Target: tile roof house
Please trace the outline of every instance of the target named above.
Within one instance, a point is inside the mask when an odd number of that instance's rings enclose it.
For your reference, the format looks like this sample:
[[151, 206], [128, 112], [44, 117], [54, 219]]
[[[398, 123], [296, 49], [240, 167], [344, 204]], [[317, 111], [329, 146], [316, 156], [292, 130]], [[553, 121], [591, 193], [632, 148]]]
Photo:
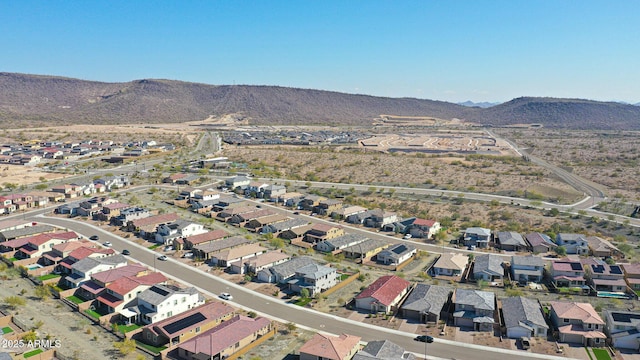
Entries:
[[344, 227], [338, 226], [322, 223], [317, 223], [312, 225], [312, 227], [305, 235], [304, 241], [314, 244], [316, 244], [319, 242], [332, 239], [344, 235]]
[[348, 218], [349, 216], [356, 215], [361, 213], [365, 213], [368, 209], [360, 206], [346, 206], [333, 211], [330, 214], [331, 217], [336, 218], [343, 220]]
[[300, 218], [295, 218], [280, 222], [266, 225], [260, 230], [260, 233], [263, 234], [271, 233], [277, 236], [284, 231], [296, 228], [305, 226], [309, 224], [308, 220]]
[[417, 248], [413, 245], [405, 242], [393, 245], [379, 252], [376, 256], [376, 261], [385, 265], [393, 265], [397, 266], [412, 258], [417, 252]]
[[360, 337], [351, 335], [343, 334], [337, 337], [335, 336], [316, 333], [313, 338], [306, 342], [299, 350], [300, 356], [299, 355], [300, 360], [348, 360], [352, 358], [360, 348], [359, 344], [361, 339]]
[[220, 251], [248, 244], [252, 241], [242, 236], [235, 236], [211, 242], [204, 243], [200, 245], [194, 245], [192, 249], [194, 253], [195, 257], [197, 257], [207, 261], [211, 259], [212, 255], [217, 253]]
[[591, 304], [587, 303], [568, 302], [550, 301], [550, 317], [553, 324], [558, 329], [560, 342], [577, 343], [586, 346], [598, 347], [605, 345], [606, 335], [602, 332], [605, 324]]
[[96, 297], [96, 306], [108, 313], [118, 313], [126, 308], [137, 305], [137, 295], [155, 285], [164, 283], [168, 280], [162, 273], [156, 272], [152, 272], [144, 275], [136, 276], [128, 276], [120, 278], [108, 284], [104, 287], [105, 291], [103, 291]]
[[524, 236], [531, 250], [535, 254], [541, 253], [546, 253], [555, 249], [558, 246], [551, 239], [550, 237], [544, 234], [535, 232], [536, 233], [530, 233]]
[[416, 356], [412, 353], [406, 352], [406, 350], [398, 345], [388, 340], [383, 340], [379, 341], [369, 341], [366, 346], [355, 354], [352, 360], [416, 360]]
[[441, 227], [438, 221], [426, 219], [416, 218], [413, 222], [408, 228], [408, 231], [405, 233], [411, 234], [415, 238], [420, 238], [431, 239], [439, 231]]
[[95, 273], [91, 275], [89, 280], [80, 285], [77, 294], [86, 299], [95, 299], [98, 295], [104, 291], [107, 285], [123, 277], [136, 276], [141, 276], [146, 274], [150, 271], [146, 267], [135, 264], [130, 264], [123, 266]]
[[383, 240], [377, 239], [368, 239], [363, 242], [355, 245], [353, 245], [342, 249], [342, 253], [346, 258], [359, 259], [364, 259], [369, 258], [390, 246], [391, 244]]
[[156, 347], [163, 346], [173, 346], [182, 343], [211, 329], [223, 322], [232, 318], [234, 314], [234, 309], [226, 304], [219, 302], [213, 301], [191, 309], [178, 315], [172, 317], [144, 327], [142, 331], [141, 340], [146, 343]]
[[270, 214], [272, 215], [263, 216], [252, 219], [245, 224], [245, 228], [250, 231], [257, 232], [261, 232], [263, 227], [267, 226], [271, 224], [274, 224], [286, 221], [290, 219], [289, 217], [283, 214]]
[[443, 253], [434, 264], [432, 268], [432, 273], [436, 276], [461, 276], [465, 269], [468, 263], [469, 257], [461, 253]]
[[578, 287], [582, 288], [586, 287], [585, 272], [580, 261], [574, 260], [565, 259], [561, 260], [556, 260], [552, 261], [550, 269], [552, 280], [556, 287]]
[[189, 236], [184, 237], [183, 241], [185, 250], [193, 250], [197, 246], [205, 244], [214, 242], [224, 238], [231, 234], [226, 231], [221, 229], [217, 229], [212, 231], [208, 231], [201, 233]]
[[41, 256], [46, 252], [52, 250], [55, 245], [77, 240], [82, 237], [72, 231], [71, 232], [49, 233], [40, 234], [22, 239], [27, 240], [25, 245], [20, 247], [13, 257], [21, 259], [30, 258], [37, 258]]
[[497, 232], [496, 237], [497, 247], [503, 250], [510, 251], [525, 251], [528, 246], [525, 240], [522, 235], [516, 232], [510, 231], [506, 232], [502, 230], [501, 232]]
[[595, 264], [585, 265], [585, 269], [587, 269], [590, 276], [590, 282], [596, 291], [615, 292], [626, 292], [627, 288], [627, 284], [624, 278], [624, 272], [621, 265], [610, 265], [606, 263], [602, 263], [600, 264]]
[[316, 264], [309, 264], [296, 270], [294, 277], [287, 282], [290, 289], [294, 292], [301, 293], [302, 289], [307, 289], [309, 293], [309, 296], [313, 296], [331, 288], [337, 284], [338, 280], [337, 270], [332, 267]]
[[640, 312], [625, 311], [619, 310], [604, 310], [605, 324], [606, 322], [605, 332], [611, 339], [613, 347], [620, 349], [628, 349], [636, 351], [640, 348]]
[[353, 233], [349, 233], [335, 238], [322, 241], [316, 244], [316, 250], [329, 253], [339, 251], [347, 247], [359, 244], [369, 239], [363, 235]]
[[257, 208], [250, 206], [252, 210], [247, 212], [238, 213], [231, 216], [227, 221], [229, 223], [235, 226], [242, 226], [246, 224], [250, 221], [264, 216], [268, 216], [276, 214], [273, 210], [269, 209], [263, 209]]
[[264, 282], [285, 284], [290, 279], [295, 276], [297, 270], [303, 267], [311, 264], [315, 264], [315, 260], [313, 258], [306, 256], [297, 256], [281, 264], [276, 265], [258, 272], [258, 279]]
[[39, 224], [37, 225], [31, 226], [1, 231], [0, 234], [0, 243], [8, 241], [15, 239], [26, 237], [43, 233], [53, 232], [57, 229], [52, 226]]
[[247, 273], [250, 274], [256, 274], [262, 270], [285, 262], [292, 258], [289, 255], [279, 250], [277, 251], [269, 251], [257, 256], [244, 260], [234, 262], [230, 264], [230, 270], [232, 273], [243, 274]]
[[494, 293], [485, 291], [464, 289], [455, 289], [451, 299], [455, 307], [453, 315], [455, 326], [472, 328], [476, 331], [492, 331], [495, 323], [495, 319], [496, 301]]
[[601, 238], [597, 236], [589, 236], [585, 238], [585, 239], [591, 252], [592, 256], [601, 257], [608, 257], [616, 255], [621, 255], [622, 253], [618, 248], [609, 241], [605, 239]]
[[313, 211], [321, 215], [329, 215], [338, 210], [342, 208], [343, 204], [343, 201], [336, 199], [327, 199], [319, 201], [318, 205], [313, 207]]
[[222, 323], [198, 336], [178, 345], [178, 357], [181, 359], [196, 360], [207, 359], [224, 359], [229, 357], [247, 346], [259, 338], [269, 333], [272, 329], [272, 325], [270, 320], [265, 318], [257, 318], [253, 319], [245, 316], [238, 315]]
[[446, 319], [446, 311], [445, 306], [449, 301], [452, 289], [447, 287], [435, 285], [430, 285], [419, 283], [413, 289], [403, 304], [400, 309], [404, 318], [416, 320], [426, 324], [428, 322], [437, 323], [440, 319], [442, 315]]
[[76, 249], [83, 247], [96, 247], [98, 246], [86, 240], [80, 240], [76, 241], [70, 241], [60, 244], [52, 246], [54, 247], [50, 251], [43, 253], [42, 256], [43, 265], [47, 266], [50, 265], [56, 265], [60, 263], [64, 258], [68, 256]]
[[640, 263], [636, 263], [632, 264], [622, 264], [622, 265], [627, 283], [631, 289], [635, 291], [640, 289]]
[[127, 231], [136, 232], [143, 238], [147, 238], [156, 231], [156, 226], [161, 224], [174, 222], [179, 219], [178, 213], [166, 213], [168, 214], [163, 214], [151, 216], [146, 218], [129, 221], [126, 226]]
[[[127, 264], [127, 259], [121, 254], [114, 255], [98, 258], [86, 257], [76, 262], [71, 265], [71, 273], [64, 278], [66, 285], [72, 288], [76, 288], [80, 286], [85, 282], [89, 281], [91, 275], [99, 272], [124, 266]], [[81, 248], [74, 251], [87, 248]]]
[[182, 238], [196, 235], [208, 232], [207, 231], [202, 224], [180, 219], [173, 222], [159, 225], [157, 228], [155, 236], [155, 242], [167, 245], [173, 245], [173, 239]]
[[369, 311], [374, 313], [381, 312], [387, 313], [393, 311], [408, 292], [411, 285], [408, 281], [399, 277], [392, 275], [387, 275], [379, 278], [361, 292], [355, 298], [355, 307], [362, 310]]
[[477, 227], [471, 227], [466, 229], [463, 235], [463, 241], [465, 246], [475, 246], [478, 248], [488, 248], [488, 245], [491, 240], [491, 230], [489, 229]]
[[540, 304], [537, 301], [520, 296], [516, 297], [509, 297], [502, 299], [502, 310], [506, 331], [507, 337], [514, 339], [522, 337], [535, 337], [539, 336], [545, 338], [547, 337], [548, 326], [543, 315]]
[[525, 284], [531, 282], [538, 283], [542, 281], [544, 272], [544, 261], [540, 257], [532, 255], [527, 256], [512, 256], [510, 265], [511, 267], [511, 272], [513, 281], [517, 281]]
[[215, 266], [226, 268], [230, 266], [234, 262], [247, 260], [248, 259], [253, 258], [266, 252], [268, 249], [263, 247], [256, 243], [250, 243], [209, 254], [209, 264]]
[[589, 249], [589, 245], [586, 239], [585, 235], [573, 233], [559, 233], [556, 237], [556, 244], [565, 248], [567, 254], [588, 255], [590, 250]]
[[120, 311], [120, 315], [130, 321], [139, 322], [145, 324], [151, 324], [171, 317], [182, 313], [194, 307], [204, 304], [205, 300], [203, 296], [193, 287], [182, 289], [174, 286], [157, 284], [139, 293], [137, 306], [126, 308]]
[[388, 212], [380, 209], [374, 209], [369, 212], [369, 216], [364, 220], [364, 225], [367, 227], [378, 228], [378, 229], [382, 228], [387, 225], [392, 224], [397, 221], [398, 221], [398, 217], [396, 213], [392, 212]]
[[503, 281], [505, 271], [504, 270], [502, 257], [497, 255], [491, 254], [483, 254], [477, 256], [474, 258], [473, 275], [474, 279], [479, 280], [483, 280], [489, 282]]

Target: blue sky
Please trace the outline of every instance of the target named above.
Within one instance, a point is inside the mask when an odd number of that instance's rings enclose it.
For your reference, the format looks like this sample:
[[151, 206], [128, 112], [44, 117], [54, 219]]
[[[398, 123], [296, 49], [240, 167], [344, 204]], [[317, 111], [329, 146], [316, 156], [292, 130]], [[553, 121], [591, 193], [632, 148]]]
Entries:
[[54, 75], [109, 82], [122, 82], [145, 78], [162, 78], [214, 84], [246, 84], [287, 86], [396, 97], [413, 97], [449, 101], [506, 101], [519, 96], [545, 96], [640, 102], [640, 1], [563, 1], [559, 0], [379, 1], [374, 0], [280, 1], [35, 1], [0, 1], [0, 71]]

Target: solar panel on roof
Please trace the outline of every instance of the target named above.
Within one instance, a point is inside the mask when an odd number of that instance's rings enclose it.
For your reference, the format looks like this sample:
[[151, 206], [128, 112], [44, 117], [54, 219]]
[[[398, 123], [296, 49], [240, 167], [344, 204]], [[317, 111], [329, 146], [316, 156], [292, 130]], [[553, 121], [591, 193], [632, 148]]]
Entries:
[[400, 254], [407, 250], [406, 246], [402, 245], [403, 246], [399, 246], [391, 250], [395, 253], [398, 254]]
[[571, 269], [574, 270], [582, 270], [582, 265], [579, 263], [570, 263]]
[[594, 273], [603, 273], [604, 271], [604, 266], [600, 265], [593, 265], [592, 268]]
[[174, 334], [182, 330], [207, 319], [202, 313], [198, 312], [187, 317], [166, 325], [162, 328], [169, 334]]
[[624, 313], [612, 312], [611, 314], [614, 321], [617, 322], [630, 322], [631, 319], [640, 319], [640, 314], [632, 313]]
[[620, 266], [615, 265], [610, 267], [610, 272], [613, 274], [622, 274], [622, 270], [621, 270]]
[[157, 287], [154, 286], [152, 290], [153, 291], [161, 295], [161, 296], [165, 296], [169, 294], [169, 292], [161, 288]]

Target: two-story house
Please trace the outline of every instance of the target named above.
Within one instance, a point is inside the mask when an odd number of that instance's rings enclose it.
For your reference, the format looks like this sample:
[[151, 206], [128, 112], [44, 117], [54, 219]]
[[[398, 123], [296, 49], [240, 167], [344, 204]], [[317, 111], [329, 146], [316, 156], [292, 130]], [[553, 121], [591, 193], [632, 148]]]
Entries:
[[512, 279], [522, 284], [526, 284], [530, 282], [538, 283], [542, 281], [544, 273], [544, 261], [539, 256], [528, 255], [530, 256], [512, 256], [511, 261], [511, 271]]
[[521, 234], [516, 232], [510, 231], [501, 231], [496, 233], [496, 237], [497, 247], [503, 250], [510, 251], [523, 251], [527, 250], [528, 246], [525, 240]]
[[619, 349], [626, 349], [638, 351], [640, 347], [640, 312], [636, 312], [619, 310], [604, 310], [604, 314], [606, 325], [605, 332], [611, 339], [613, 347]]
[[463, 235], [463, 242], [465, 246], [469, 247], [474, 246], [478, 248], [488, 248], [489, 243], [491, 240], [491, 230], [489, 229], [478, 227], [471, 227], [466, 229]]
[[559, 288], [564, 287], [585, 289], [586, 285], [586, 279], [584, 278], [585, 272], [580, 261], [566, 259], [568, 260], [556, 260], [552, 261], [550, 269], [552, 280], [555, 286]]
[[269, 251], [251, 258], [236, 261], [231, 263], [229, 268], [232, 273], [243, 274], [247, 273], [255, 275], [259, 272], [270, 267], [283, 263], [292, 258], [289, 255], [280, 251]]
[[380, 209], [370, 210], [368, 217], [364, 219], [364, 225], [367, 227], [378, 228], [378, 229], [382, 228], [387, 225], [391, 224], [398, 221], [398, 217], [396, 213], [392, 212], [385, 211]]
[[309, 231], [306, 232], [304, 240], [305, 242], [310, 243], [314, 245], [322, 241], [333, 239], [344, 234], [344, 228], [340, 226], [331, 225], [323, 223], [315, 223]]
[[173, 222], [158, 225], [155, 236], [155, 242], [167, 245], [173, 245], [173, 240], [182, 237], [187, 237], [204, 233], [207, 231], [202, 224], [180, 219]]
[[98, 258], [87, 257], [74, 263], [71, 267], [71, 273], [63, 279], [68, 287], [75, 288], [80, 286], [85, 282], [89, 280], [91, 275], [103, 271], [127, 265], [127, 259], [121, 254], [114, 255]]
[[496, 300], [493, 292], [465, 289], [455, 289], [451, 299], [454, 306], [454, 311], [453, 315], [454, 321], [454, 325], [460, 327], [472, 328], [476, 331], [492, 331], [495, 321]]
[[407, 297], [400, 309], [404, 318], [420, 321], [422, 323], [438, 323], [441, 318], [446, 319], [447, 312], [446, 309], [452, 290], [451, 288], [443, 286], [422, 284], [418, 283]]
[[169, 285], [164, 285], [158, 284], [138, 294], [138, 302], [137, 306], [123, 309], [120, 314], [131, 321], [146, 324], [151, 324], [171, 317], [182, 313], [190, 309], [204, 304], [205, 298], [195, 288], [191, 287], [184, 289]]
[[316, 264], [310, 264], [297, 269], [293, 279], [288, 281], [289, 288], [294, 292], [301, 293], [302, 289], [307, 289], [309, 293], [309, 296], [313, 296], [331, 288], [337, 284], [338, 275], [336, 269], [332, 267]]
[[51, 251], [55, 245], [66, 243], [66, 242], [78, 240], [80, 237], [76, 232], [62, 232], [60, 233], [47, 233], [25, 238], [27, 241], [25, 245], [19, 248], [19, 249], [14, 256], [19, 259], [32, 258], [37, 258], [41, 256], [46, 252]]
[[565, 248], [567, 254], [588, 255], [590, 250], [589, 251], [589, 246], [585, 235], [573, 233], [559, 233], [556, 237], [556, 241], [557, 245]]
[[551, 239], [550, 237], [541, 233], [536, 232], [525, 235], [525, 238], [528, 244], [530, 250], [535, 254], [543, 254], [554, 250], [558, 246]]
[[624, 293], [627, 289], [627, 284], [624, 278], [624, 272], [621, 265], [610, 265], [603, 262], [601, 263], [594, 263], [586, 265], [586, 275], [590, 280], [590, 284], [599, 292], [611, 292]]
[[111, 218], [111, 223], [118, 226], [124, 226], [130, 221], [146, 218], [151, 216], [151, 213], [146, 209], [138, 207], [131, 207], [122, 210], [119, 215]]
[[441, 227], [439, 222], [434, 220], [426, 219], [416, 218], [413, 222], [408, 228], [407, 233], [411, 235], [415, 238], [419, 238], [430, 239], [439, 231]]
[[550, 301], [550, 318], [554, 326], [558, 329], [560, 342], [573, 343], [577, 343], [585, 346], [600, 347], [605, 345], [606, 336], [603, 332], [605, 323], [590, 303]]
[[96, 298], [96, 307], [102, 309], [107, 313], [118, 313], [124, 309], [137, 305], [137, 295], [154, 285], [166, 283], [167, 279], [164, 275], [158, 272], [152, 272], [137, 276], [127, 276], [119, 278], [105, 285], [105, 290], [100, 293]]
[[335, 238], [322, 241], [316, 244], [316, 250], [328, 253], [341, 251], [343, 249], [350, 246], [360, 244], [368, 239], [366, 236], [354, 233], [346, 234]]
[[635, 263], [631, 264], [627, 263], [625, 264], [621, 264], [625, 274], [625, 278], [629, 287], [634, 291], [640, 290], [640, 263]]
[[258, 279], [264, 282], [285, 284], [292, 278], [295, 276], [297, 270], [311, 264], [316, 264], [313, 258], [306, 256], [297, 256], [283, 263], [262, 270], [258, 272]]

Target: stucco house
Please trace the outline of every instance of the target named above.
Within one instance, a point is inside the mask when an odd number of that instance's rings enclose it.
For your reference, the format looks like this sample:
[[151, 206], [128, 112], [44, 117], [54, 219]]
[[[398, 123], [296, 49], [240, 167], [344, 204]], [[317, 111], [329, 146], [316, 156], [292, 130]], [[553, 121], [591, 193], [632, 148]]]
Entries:
[[387, 313], [391, 312], [398, 306], [400, 301], [409, 290], [411, 285], [408, 281], [399, 277], [391, 275], [387, 275], [379, 278], [355, 297], [355, 307], [362, 310], [369, 311], [374, 313], [381, 312]]

